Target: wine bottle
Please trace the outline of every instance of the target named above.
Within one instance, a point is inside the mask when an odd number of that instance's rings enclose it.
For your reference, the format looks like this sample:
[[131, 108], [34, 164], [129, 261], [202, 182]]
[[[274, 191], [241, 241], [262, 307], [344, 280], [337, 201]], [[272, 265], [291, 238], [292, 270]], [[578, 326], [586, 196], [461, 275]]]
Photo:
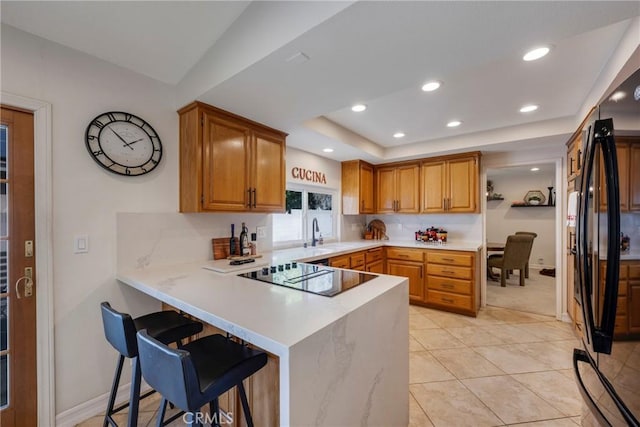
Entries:
[[240, 236], [240, 251], [242, 256], [250, 255], [250, 252], [248, 230], [244, 222], [243, 221]]
[[235, 224], [231, 224], [231, 236], [229, 244], [230, 244], [229, 250], [229, 254], [230, 256], [235, 255], [237, 255], [236, 250], [236, 239], [234, 235], [235, 229]]

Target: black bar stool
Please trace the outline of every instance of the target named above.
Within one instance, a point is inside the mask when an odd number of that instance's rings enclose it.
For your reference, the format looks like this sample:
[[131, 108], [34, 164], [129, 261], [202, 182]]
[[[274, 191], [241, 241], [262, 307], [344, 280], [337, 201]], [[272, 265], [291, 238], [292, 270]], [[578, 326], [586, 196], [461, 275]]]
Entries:
[[158, 413], [157, 426], [162, 426], [172, 421], [175, 417], [165, 422], [164, 418], [167, 401], [171, 402], [184, 411], [190, 413], [189, 425], [202, 426], [201, 419], [195, 415], [205, 404], [209, 403], [210, 412], [216, 426], [220, 425], [218, 397], [233, 387], [237, 385], [247, 426], [254, 427], [250, 412], [244, 387], [242, 381], [252, 375], [267, 364], [267, 356], [265, 352], [251, 349], [228, 338], [218, 334], [205, 337], [187, 344], [180, 349], [171, 348], [152, 337], [148, 331], [141, 330], [137, 334], [141, 370], [145, 381], [163, 396]]
[[[154, 392], [153, 390], [140, 397], [140, 390], [141, 376], [136, 337], [136, 332], [143, 329], [160, 341], [166, 344], [175, 343], [181, 346], [181, 340], [194, 335], [202, 331], [203, 325], [186, 317], [175, 311], [162, 311], [149, 314], [133, 319], [129, 314], [121, 313], [113, 309], [108, 302], [101, 302], [101, 309], [105, 336], [108, 342], [120, 353], [103, 425], [105, 427], [111, 425], [117, 427], [112, 415], [129, 406], [128, 427], [137, 427], [139, 400], [148, 396]], [[132, 370], [130, 401], [114, 409], [115, 400], [125, 357], [134, 359]]]

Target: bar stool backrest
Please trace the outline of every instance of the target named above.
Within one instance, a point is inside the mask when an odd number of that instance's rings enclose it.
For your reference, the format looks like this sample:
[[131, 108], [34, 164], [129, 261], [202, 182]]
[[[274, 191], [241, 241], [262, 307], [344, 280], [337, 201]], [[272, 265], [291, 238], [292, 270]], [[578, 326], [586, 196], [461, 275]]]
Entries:
[[146, 330], [142, 330], [137, 333], [137, 338], [142, 375], [146, 382], [166, 399], [184, 411], [189, 411], [198, 406], [198, 402], [201, 394], [198, 377], [189, 352], [184, 350], [171, 348], [148, 335]]
[[137, 357], [138, 353], [136, 338], [136, 330], [133, 319], [129, 314], [121, 313], [113, 309], [108, 302], [101, 302], [101, 310], [103, 322], [104, 333], [107, 340], [112, 346], [124, 356], [130, 358]]

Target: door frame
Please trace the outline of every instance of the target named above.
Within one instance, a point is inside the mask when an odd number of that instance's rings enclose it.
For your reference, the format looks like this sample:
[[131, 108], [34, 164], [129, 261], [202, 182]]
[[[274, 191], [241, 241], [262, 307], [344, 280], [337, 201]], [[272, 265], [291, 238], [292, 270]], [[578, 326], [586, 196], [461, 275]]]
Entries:
[[[482, 238], [483, 245], [482, 252], [482, 259], [486, 259], [487, 255], [485, 242], [487, 238], [486, 223], [487, 203], [485, 195], [487, 179], [487, 169], [496, 169], [517, 166], [526, 166], [544, 163], [551, 163], [555, 165], [555, 187], [556, 191], [555, 216], [555, 265], [556, 271], [555, 284], [556, 298], [555, 319], [570, 322], [567, 312], [568, 304], [566, 296], [567, 288], [565, 277], [565, 261], [566, 255], [565, 229], [563, 219], [565, 215], [566, 171], [564, 167], [564, 158], [555, 158], [537, 159], [533, 161], [504, 162], [488, 165], [482, 164], [481, 183]], [[486, 307], [487, 291], [486, 262], [481, 262], [481, 306]]]
[[53, 290], [53, 273], [52, 256], [53, 252], [52, 227], [52, 105], [47, 102], [0, 91], [0, 104], [19, 108], [33, 112], [34, 118], [34, 156], [35, 170], [34, 174], [35, 192], [35, 236], [37, 287], [36, 299], [37, 319], [37, 375], [38, 387], [37, 392], [38, 426], [48, 426], [55, 425], [55, 380], [54, 347]]

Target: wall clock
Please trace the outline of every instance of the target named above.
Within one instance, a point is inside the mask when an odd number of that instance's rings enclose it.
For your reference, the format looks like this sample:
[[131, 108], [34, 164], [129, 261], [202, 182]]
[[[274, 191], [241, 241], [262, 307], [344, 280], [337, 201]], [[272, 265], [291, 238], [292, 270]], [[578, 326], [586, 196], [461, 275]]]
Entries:
[[151, 125], [144, 120], [132, 114], [123, 112], [106, 112], [94, 118], [87, 127], [85, 138], [86, 147], [94, 160], [102, 167], [116, 174], [127, 176], [134, 176], [146, 174], [155, 168], [159, 163], [162, 157], [162, 145], [159, 137]]

